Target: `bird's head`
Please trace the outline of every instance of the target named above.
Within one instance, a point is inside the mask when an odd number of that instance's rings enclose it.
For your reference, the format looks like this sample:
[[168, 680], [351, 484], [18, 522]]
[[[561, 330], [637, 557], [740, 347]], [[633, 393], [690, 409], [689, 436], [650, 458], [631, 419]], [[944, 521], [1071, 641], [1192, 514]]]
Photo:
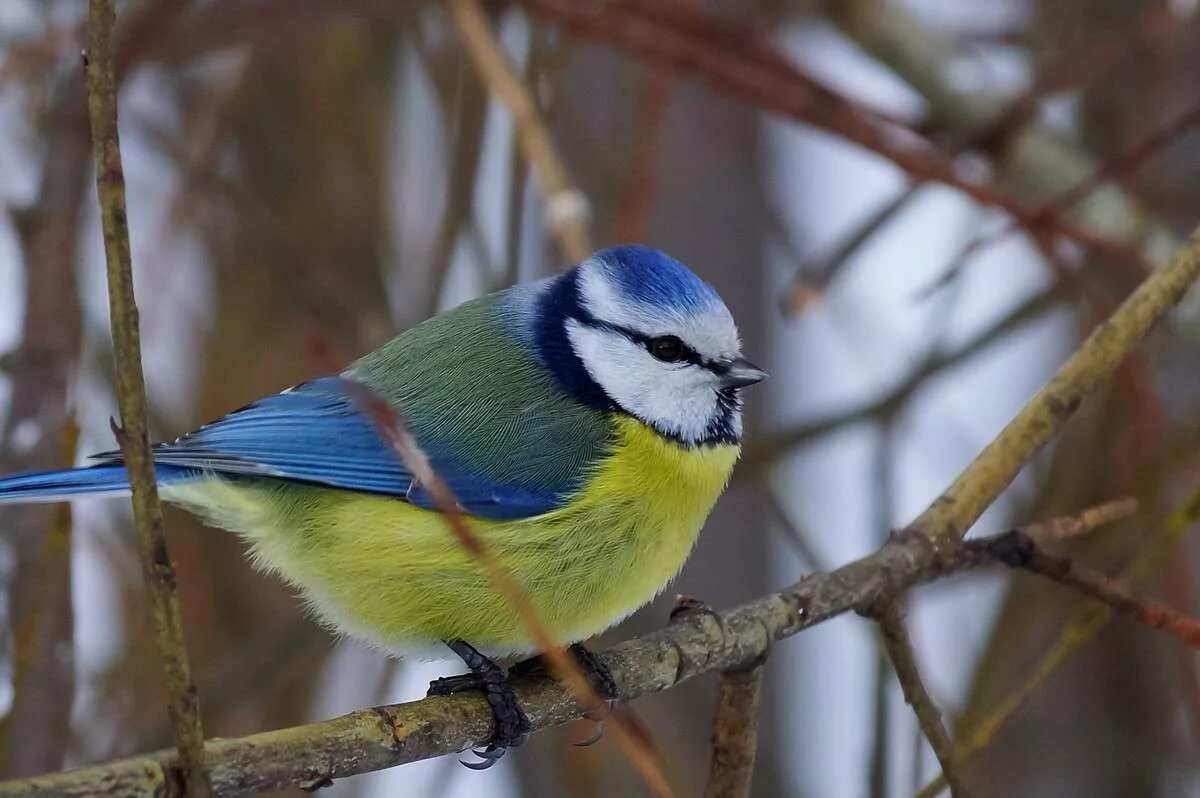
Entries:
[[678, 261], [657, 250], [641, 246], [621, 246], [601, 251], [548, 284], [537, 301], [535, 339], [540, 358], [562, 387], [580, 401], [597, 408], [626, 412], [654, 428], [661, 434], [686, 445], [738, 442], [741, 436], [740, 388], [762, 381], [768, 375], [742, 357], [738, 331], [729, 311], [715, 290]]

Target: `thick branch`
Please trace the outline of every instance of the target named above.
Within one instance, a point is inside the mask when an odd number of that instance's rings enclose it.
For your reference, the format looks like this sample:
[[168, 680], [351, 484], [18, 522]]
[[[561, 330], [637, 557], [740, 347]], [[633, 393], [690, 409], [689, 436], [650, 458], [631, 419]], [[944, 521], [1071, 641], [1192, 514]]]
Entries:
[[[994, 561], [986, 542], [968, 542], [945, 557], [921, 538], [904, 543], [890, 543], [874, 554], [830, 573], [813, 575], [788, 588], [724, 612], [689, 614], [654, 634], [626, 641], [598, 656], [612, 672], [621, 699], [631, 699], [670, 688], [700, 674], [748, 667], [762, 658], [771, 643], [843, 613], [875, 605], [916, 585]], [[215, 793], [225, 795], [312, 784], [456, 752], [486, 742], [492, 733], [492, 715], [482, 697], [465, 694], [361, 710], [332, 720], [235, 739], [209, 741], [205, 748]], [[0, 783], [0, 796], [178, 796], [181, 773], [176, 753], [163, 752], [36, 778]], [[560, 684], [543, 677], [516, 680], [513, 688], [535, 731], [583, 716], [583, 710]]]
[[189, 796], [206, 796], [212, 793], [204, 767], [204, 750], [197, 695], [191, 676], [185, 647], [175, 577], [165, 541], [153, 459], [150, 448], [137, 309], [135, 302], [123, 172], [118, 135], [114, 43], [115, 10], [113, 0], [90, 0], [85, 64], [94, 161], [107, 267], [118, 402], [123, 426], [116, 430], [130, 479], [138, 547], [159, 651], [163, 661], [169, 698], [168, 709], [183, 766], [179, 774]]

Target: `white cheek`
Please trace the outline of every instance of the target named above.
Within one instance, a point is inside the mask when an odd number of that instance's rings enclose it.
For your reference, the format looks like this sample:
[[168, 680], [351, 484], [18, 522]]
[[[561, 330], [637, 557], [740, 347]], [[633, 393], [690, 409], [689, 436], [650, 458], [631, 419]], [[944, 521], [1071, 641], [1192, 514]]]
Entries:
[[702, 441], [718, 411], [716, 377], [709, 371], [690, 365], [658, 361], [642, 346], [621, 335], [588, 327], [571, 320], [567, 326], [569, 340], [591, 377], [625, 410], [662, 430], [688, 441]]

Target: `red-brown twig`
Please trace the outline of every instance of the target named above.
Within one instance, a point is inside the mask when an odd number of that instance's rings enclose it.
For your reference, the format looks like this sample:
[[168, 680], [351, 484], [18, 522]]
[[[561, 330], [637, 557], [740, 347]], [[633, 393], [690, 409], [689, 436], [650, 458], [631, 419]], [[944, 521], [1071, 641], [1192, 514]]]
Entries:
[[1052, 542], [1078, 537], [1101, 527], [1132, 516], [1138, 511], [1138, 501], [1132, 497], [1124, 497], [1091, 507], [1073, 515], [1059, 517], [1033, 523], [1020, 527], [1019, 531], [1023, 532], [1039, 543]]
[[391, 405], [366, 385], [350, 378], [344, 378], [341, 382], [359, 407], [388, 442], [417, 482], [431, 494], [449, 529], [460, 546], [474, 557], [495, 589], [519, 617], [526, 630], [545, 658], [554, 676], [562, 682], [592, 717], [612, 717], [615, 736], [629, 759], [655, 794], [665, 796], [674, 795], [661, 764], [626, 726], [621, 716], [608, 712], [608, 705], [596, 692], [574, 658], [554, 639], [541, 619], [539, 611], [482, 539], [471, 530], [459, 503], [449, 486], [437, 475], [428, 459]]
[[[1177, 140], [1184, 134], [1200, 124], [1200, 103], [1197, 104], [1161, 127], [1151, 132], [1124, 151], [1108, 159], [1087, 177], [1035, 211], [1033, 217], [1039, 227], [1049, 230], [1059, 223], [1065, 215], [1105, 183], [1126, 177], [1149, 159]], [[1015, 220], [991, 234], [978, 236], [965, 244], [953, 257], [943, 272], [924, 293], [946, 284], [974, 256], [983, 250], [1000, 242], [1016, 232], [1024, 225]]]
[[1080, 564], [1069, 558], [1046, 553], [1028, 535], [1014, 530], [996, 547], [997, 557], [1011, 566], [1021, 568], [1077, 590], [1095, 599], [1151, 628], [1161, 631], [1193, 647], [1200, 647], [1200, 620], [1180, 612], [1162, 602], [1139, 594], [1127, 583]]
[[839, 136], [896, 164], [914, 183], [939, 182], [957, 189], [978, 203], [1002, 209], [1033, 234], [1061, 236], [1133, 268], [1139, 276], [1148, 271], [1140, 254], [1128, 245], [1061, 219], [1049, 223], [1038, 215], [1037, 209], [988, 185], [963, 177], [955, 163], [912, 130], [898, 130], [891, 119], [858, 105], [796, 68], [754, 29], [712, 15], [677, 0], [642, 3], [625, 0], [597, 4], [580, 0], [522, 0], [523, 4], [540, 17], [559, 24], [578, 37], [603, 42], [626, 49], [639, 58], [703, 80], [718, 91], [741, 102], [786, 116]]

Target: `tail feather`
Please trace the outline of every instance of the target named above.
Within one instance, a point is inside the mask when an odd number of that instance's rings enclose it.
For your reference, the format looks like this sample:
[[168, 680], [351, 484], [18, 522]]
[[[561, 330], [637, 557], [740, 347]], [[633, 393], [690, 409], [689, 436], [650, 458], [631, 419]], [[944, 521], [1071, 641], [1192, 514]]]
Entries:
[[[126, 468], [122, 465], [99, 465], [90, 467], [41, 472], [30, 472], [0, 478], [0, 503], [38, 503], [63, 501], [77, 495], [127, 495], [130, 490]], [[157, 466], [156, 471], [159, 483], [172, 482], [190, 476], [190, 469], [173, 468], [168, 466]]]

